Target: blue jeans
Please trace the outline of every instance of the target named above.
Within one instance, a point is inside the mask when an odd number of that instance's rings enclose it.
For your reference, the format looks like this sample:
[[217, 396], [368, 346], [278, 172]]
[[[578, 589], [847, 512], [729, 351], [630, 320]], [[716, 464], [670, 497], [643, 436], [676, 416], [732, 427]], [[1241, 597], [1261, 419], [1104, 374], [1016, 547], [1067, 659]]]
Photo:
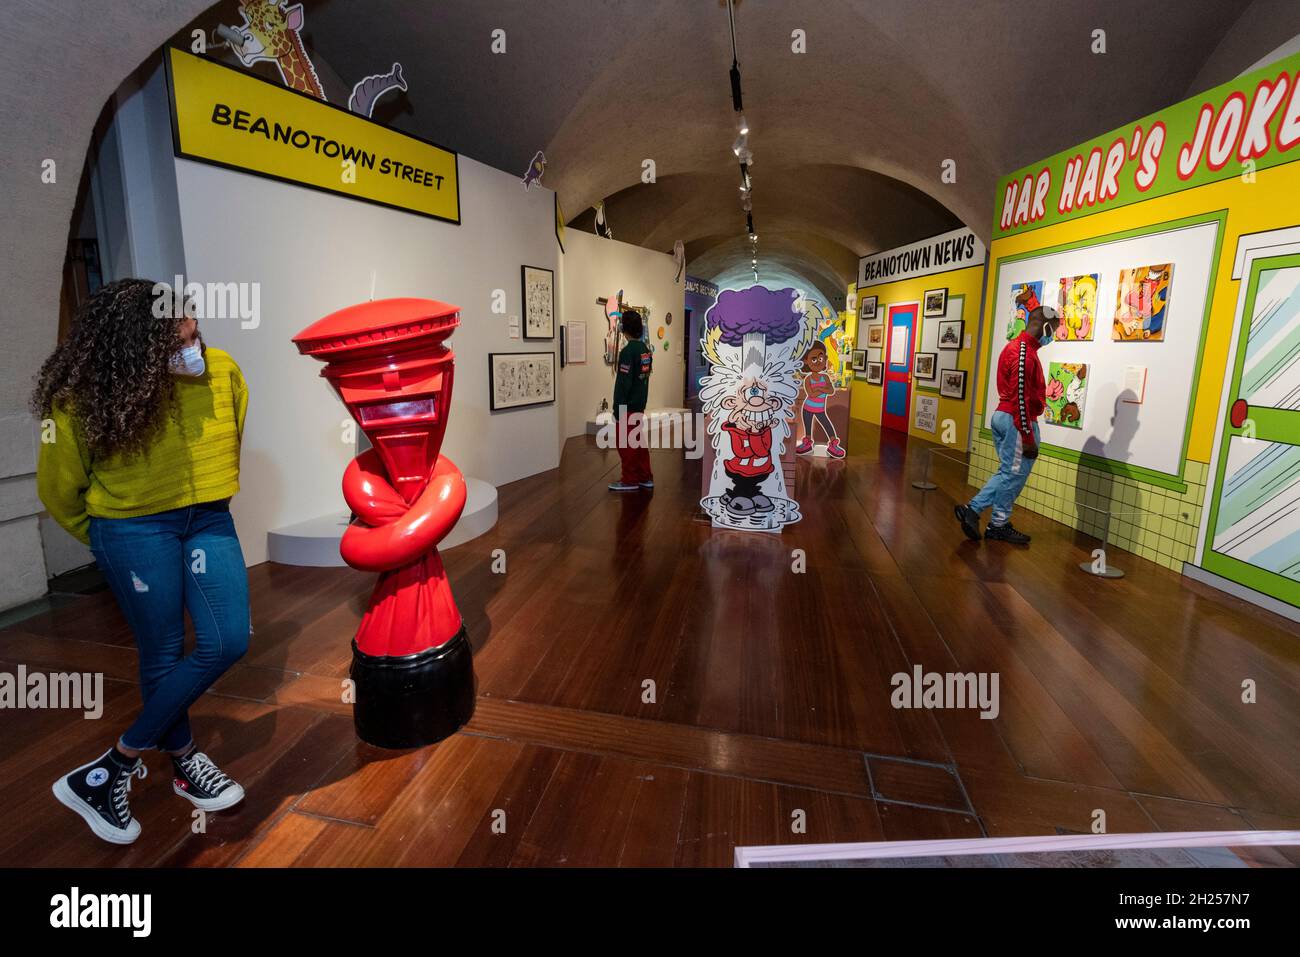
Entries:
[[[1035, 460], [1023, 457], [1022, 437], [1015, 426], [1014, 418], [1010, 413], [995, 410], [990, 421], [990, 427], [1001, 466], [969, 503], [968, 507], [978, 514], [991, 505], [991, 525], [1004, 525], [1009, 521], [1014, 502], [1027, 482]], [[1039, 427], [1036, 420], [1032, 425], [1035, 444], [1039, 442]]]
[[[141, 714], [121, 738], [122, 745], [133, 750], [159, 749], [179, 752], [192, 742], [187, 710], [249, 648], [250, 616], [246, 567], [227, 501], [221, 500], [139, 517], [114, 519], [90, 518], [91, 549], [137, 641], [143, 703]], [[186, 608], [194, 625], [195, 647], [189, 657], [184, 655]]]

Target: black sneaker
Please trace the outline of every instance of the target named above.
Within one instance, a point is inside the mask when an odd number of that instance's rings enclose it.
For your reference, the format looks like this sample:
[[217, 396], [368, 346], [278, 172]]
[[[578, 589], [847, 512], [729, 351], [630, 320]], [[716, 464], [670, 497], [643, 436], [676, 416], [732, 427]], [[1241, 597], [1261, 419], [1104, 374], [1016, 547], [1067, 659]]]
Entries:
[[1030, 536], [1017, 530], [1009, 522], [1002, 525], [991, 525], [985, 530], [984, 539], [1005, 541], [1016, 545], [1027, 545], [1032, 540]]
[[82, 766], [56, 781], [52, 787], [54, 795], [61, 803], [80, 814], [96, 835], [111, 843], [124, 845], [133, 843], [141, 832], [140, 823], [131, 816], [127, 797], [132, 777], [146, 778], [147, 770], [138, 757], [133, 761], [111, 749], [95, 761]]
[[955, 514], [958, 519], [965, 534], [971, 540], [978, 541], [981, 537], [979, 525], [979, 515], [966, 505], [960, 503], [954, 507]]
[[245, 796], [244, 789], [216, 766], [208, 756], [194, 748], [184, 757], [173, 757], [174, 778], [173, 789], [176, 793], [188, 799], [196, 806], [207, 811], [219, 811], [239, 803]]

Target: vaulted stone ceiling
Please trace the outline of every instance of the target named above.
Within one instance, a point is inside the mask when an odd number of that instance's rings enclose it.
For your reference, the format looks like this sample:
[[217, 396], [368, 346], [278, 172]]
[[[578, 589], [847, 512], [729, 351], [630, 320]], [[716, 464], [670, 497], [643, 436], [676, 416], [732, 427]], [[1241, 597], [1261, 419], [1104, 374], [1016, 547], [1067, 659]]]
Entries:
[[[855, 274], [857, 257], [965, 223], [987, 239], [996, 178], [1006, 171], [1180, 99], [1250, 0], [901, 0], [739, 0], [736, 19], [745, 110], [752, 132], [755, 227], [759, 235], [760, 274], [794, 275], [834, 297]], [[306, 38], [318, 57], [347, 84], [401, 60], [410, 90], [379, 109], [376, 118], [503, 169], [523, 171], [538, 148], [548, 156], [545, 184], [556, 189], [572, 227], [591, 229], [591, 206], [604, 198], [616, 238], [668, 252], [677, 238], [685, 241], [692, 274], [728, 282], [751, 278], [736, 160], [729, 148], [735, 133], [727, 74], [732, 55], [724, 0], [440, 0], [434, 4], [409, 0], [306, 0]], [[1106, 54], [1092, 53], [1093, 30], [1106, 30]], [[807, 53], [792, 53], [792, 30], [805, 31]], [[942, 163], [956, 162], [956, 183], [941, 182]], [[646, 159], [654, 160], [657, 182], [640, 181]], [[505, 30], [506, 53], [492, 52], [492, 35]]]

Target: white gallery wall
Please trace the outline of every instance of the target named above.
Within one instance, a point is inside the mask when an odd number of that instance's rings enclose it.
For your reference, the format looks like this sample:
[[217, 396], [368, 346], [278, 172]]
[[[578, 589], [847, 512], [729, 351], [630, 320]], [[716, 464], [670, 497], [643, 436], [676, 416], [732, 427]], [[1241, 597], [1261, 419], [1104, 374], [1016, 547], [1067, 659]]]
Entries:
[[[249, 329], [237, 318], [200, 321], [204, 341], [232, 353], [249, 383], [250, 403], [243, 444], [241, 490], [232, 507], [249, 565], [265, 561], [267, 530], [335, 512], [343, 507], [339, 482], [355, 449], [344, 428], [350, 416], [319, 374], [322, 364], [298, 353], [290, 338], [324, 314], [371, 298], [372, 274], [375, 298], [410, 296], [438, 299], [461, 307], [461, 326], [449, 342], [456, 355], [454, 395], [443, 451], [467, 474], [498, 486], [559, 465], [559, 403], [491, 414], [488, 404], [488, 352], [558, 350], [558, 343], [509, 339], [508, 316], [521, 313], [520, 266], [525, 264], [558, 270], [552, 191], [523, 189], [518, 178], [461, 156], [459, 162], [461, 222], [459, 226], [326, 193], [183, 159], [175, 160], [187, 282], [255, 283], [260, 295], [258, 325]], [[492, 313], [493, 291], [505, 290], [506, 315]]]
[[[580, 322], [586, 325], [587, 359], [584, 364], [568, 364], [560, 374], [562, 437], [584, 434], [587, 422], [595, 418], [602, 398], [613, 398], [614, 371], [603, 360], [604, 337], [607, 326], [602, 307], [597, 302], [598, 297], [614, 297], [622, 288], [625, 303], [649, 308], [650, 342], [655, 351], [647, 408], [680, 408], [684, 401], [684, 283], [674, 281], [677, 269], [672, 255], [570, 229], [566, 231], [560, 319], [568, 323]], [[665, 327], [664, 340], [655, 335], [660, 325]], [[668, 312], [672, 314], [671, 326], [664, 322]]]

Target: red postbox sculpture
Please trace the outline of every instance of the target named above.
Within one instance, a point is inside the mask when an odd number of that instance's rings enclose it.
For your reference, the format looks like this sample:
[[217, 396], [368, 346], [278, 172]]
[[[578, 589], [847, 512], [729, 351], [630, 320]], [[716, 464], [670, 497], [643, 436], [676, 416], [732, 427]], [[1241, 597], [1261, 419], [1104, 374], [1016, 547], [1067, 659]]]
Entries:
[[441, 451], [452, 392], [454, 355], [444, 342], [459, 324], [459, 307], [428, 299], [402, 298], [361, 303], [330, 314], [293, 337], [299, 351], [327, 363], [322, 371], [373, 445], [350, 462], [343, 477], [343, 496], [356, 517], [346, 530], [340, 546], [341, 556], [353, 568], [381, 573], [353, 643], [354, 719], [359, 737], [368, 742], [389, 749], [421, 746], [446, 738], [469, 720], [474, 708], [474, 682], [470, 646], [436, 547], [456, 523], [466, 503], [466, 486], [460, 471]]

